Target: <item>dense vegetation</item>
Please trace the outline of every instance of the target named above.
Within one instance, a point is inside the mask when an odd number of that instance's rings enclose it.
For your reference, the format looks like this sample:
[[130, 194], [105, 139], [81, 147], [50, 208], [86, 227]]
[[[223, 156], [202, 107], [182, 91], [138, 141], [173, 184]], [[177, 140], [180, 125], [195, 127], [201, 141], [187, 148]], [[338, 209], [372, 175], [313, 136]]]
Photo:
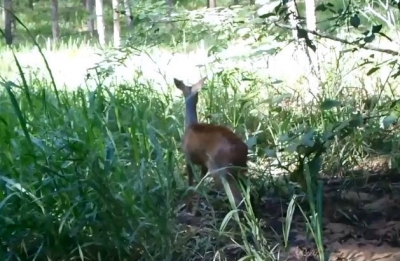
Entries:
[[[176, 19], [173, 23], [161, 22], [168, 10], [164, 3], [139, 1], [135, 13], [135, 28], [122, 27], [124, 46], [118, 50], [98, 48], [95, 38], [83, 29], [86, 17], [80, 2], [60, 2], [61, 41], [53, 44], [48, 38], [51, 34], [49, 3], [39, 0], [32, 11], [21, 5], [15, 9], [19, 18], [16, 40], [12, 46], [2, 45], [0, 52], [1, 63], [0, 122], [0, 260], [240, 260], [285, 260], [294, 245], [298, 256], [313, 255], [320, 260], [332, 260], [324, 236], [326, 222], [334, 222], [331, 207], [335, 204], [327, 190], [327, 180], [334, 176], [349, 177], [335, 189], [340, 191], [351, 190], [365, 193], [365, 179], [358, 183], [355, 169], [389, 175], [388, 185], [383, 185], [372, 179], [372, 187], [379, 187], [380, 197], [390, 188], [393, 198], [400, 194], [389, 184], [394, 182], [389, 174], [397, 170], [399, 136], [397, 121], [400, 112], [396, 86], [397, 58], [390, 57], [384, 62], [370, 53], [362, 53], [361, 46], [351, 54], [338, 56], [335, 64], [321, 61], [321, 69], [324, 73], [321, 96], [313, 103], [305, 103], [301, 94], [306, 76], [298, 79], [298, 85], [290, 86], [291, 80], [265, 76], [246, 62], [255, 55], [276, 56], [291, 39], [290, 30], [255, 19], [255, 7], [246, 5], [233, 9], [235, 14], [218, 23], [206, 19], [212, 10], [195, 11], [201, 3], [180, 1], [177, 5]], [[153, 57], [158, 52], [187, 52], [200, 49], [203, 43], [204, 51], [224, 68], [208, 67], [207, 88], [200, 93], [199, 115], [201, 120], [229, 126], [245, 140], [250, 149], [249, 176], [252, 187], [246, 194], [247, 202], [251, 193], [256, 199], [255, 209], [248, 208], [241, 219], [224, 198], [202, 191], [201, 216], [183, 221], [182, 204], [188, 191], [183, 155], [180, 148], [183, 129], [183, 98], [176, 97], [171, 81], [165, 80], [163, 90], [155, 90], [155, 73], [145, 73], [146, 69], [138, 69], [138, 55]], [[72, 68], [85, 60], [88, 50], [101, 53], [101, 61], [87, 71], [87, 85], [71, 88], [58, 83], [57, 71], [67, 79], [85, 76], [72, 74]], [[382, 18], [358, 19], [350, 12], [346, 15], [318, 25], [322, 32], [336, 37], [341, 33], [328, 31], [334, 23], [341, 27], [348, 22], [352, 25]], [[224, 51], [239, 43], [252, 50], [232, 62], [223, 55]], [[377, 29], [373, 21], [365, 27], [383, 37], [390, 35], [391, 29]], [[135, 65], [122, 72], [127, 78], [115, 80], [117, 69], [129, 62]], [[299, 229], [298, 222], [306, 239], [300, 245], [290, 228]], [[111, 8], [105, 2], [107, 29], [112, 28]], [[380, 67], [392, 69], [385, 79], [374, 75]], [[362, 223], [360, 212], [352, 213], [351, 224]], [[390, 170], [385, 169], [375, 158], [390, 162]], [[362, 3], [357, 7], [346, 5], [347, 10], [360, 10], [368, 4]], [[346, 73], [358, 72], [350, 81], [346, 80]], [[348, 69], [349, 61], [363, 61]], [[185, 9], [192, 9], [199, 14], [184, 13]], [[329, 15], [317, 13], [318, 21]], [[68, 53], [68, 58], [59, 59], [61, 53]], [[358, 189], [350, 188], [349, 183], [358, 185]], [[67, 67], [68, 59], [75, 62]], [[166, 75], [169, 80], [176, 76]], [[300, 12], [305, 11], [300, 3]]]

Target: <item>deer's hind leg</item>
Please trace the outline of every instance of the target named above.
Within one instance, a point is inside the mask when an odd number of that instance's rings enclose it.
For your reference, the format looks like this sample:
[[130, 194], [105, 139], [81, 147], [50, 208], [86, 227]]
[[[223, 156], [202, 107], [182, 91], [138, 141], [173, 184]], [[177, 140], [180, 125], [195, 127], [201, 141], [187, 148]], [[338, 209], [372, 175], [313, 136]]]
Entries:
[[[186, 201], [186, 211], [190, 213], [195, 214], [197, 211], [200, 199], [199, 200], [199, 196], [194, 190], [190, 191]], [[186, 166], [188, 177], [188, 183], [189, 187], [193, 187], [194, 185], [194, 176], [192, 168], [190, 164], [186, 164]], [[201, 166], [201, 177], [204, 177], [206, 174], [208, 170], [206, 166]], [[196, 205], [194, 209], [193, 206], [193, 201], [196, 201], [195, 204]], [[192, 211], [195, 210], [194, 212]]]

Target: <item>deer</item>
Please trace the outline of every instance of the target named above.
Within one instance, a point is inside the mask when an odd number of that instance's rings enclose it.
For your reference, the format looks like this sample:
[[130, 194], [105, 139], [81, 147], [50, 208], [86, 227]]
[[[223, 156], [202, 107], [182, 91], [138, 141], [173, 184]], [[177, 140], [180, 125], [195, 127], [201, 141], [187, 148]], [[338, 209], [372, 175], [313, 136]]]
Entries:
[[[182, 93], [185, 100], [185, 128], [182, 140], [182, 149], [185, 156], [186, 164], [186, 170], [188, 177], [188, 183], [189, 187], [193, 186], [194, 175], [190, 164], [196, 165], [201, 167], [201, 178], [209, 173], [213, 179], [215, 187], [219, 190], [223, 187], [223, 183], [222, 178], [226, 180], [232, 193], [237, 208], [242, 208], [244, 204], [242, 201], [243, 197], [239, 188], [236, 183], [237, 179], [245, 176], [247, 172], [248, 146], [241, 138], [227, 127], [215, 124], [199, 123], [197, 113], [198, 93], [203, 88], [206, 78], [206, 76], [196, 83], [190, 86], [186, 85], [180, 80], [174, 78], [174, 84]], [[190, 198], [186, 203], [186, 210], [191, 213], [193, 210], [193, 204]]]

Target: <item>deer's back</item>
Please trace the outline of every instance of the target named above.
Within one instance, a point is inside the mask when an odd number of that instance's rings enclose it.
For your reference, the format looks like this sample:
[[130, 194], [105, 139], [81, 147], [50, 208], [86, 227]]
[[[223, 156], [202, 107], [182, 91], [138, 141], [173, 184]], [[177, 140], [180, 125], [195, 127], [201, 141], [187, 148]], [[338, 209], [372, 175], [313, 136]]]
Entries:
[[189, 126], [185, 133], [183, 143], [183, 150], [189, 158], [194, 164], [203, 165], [211, 158], [215, 163], [221, 167], [231, 165], [243, 167], [247, 167], [247, 157], [248, 149], [247, 145], [243, 142], [239, 136], [226, 127], [212, 124], [199, 123]]

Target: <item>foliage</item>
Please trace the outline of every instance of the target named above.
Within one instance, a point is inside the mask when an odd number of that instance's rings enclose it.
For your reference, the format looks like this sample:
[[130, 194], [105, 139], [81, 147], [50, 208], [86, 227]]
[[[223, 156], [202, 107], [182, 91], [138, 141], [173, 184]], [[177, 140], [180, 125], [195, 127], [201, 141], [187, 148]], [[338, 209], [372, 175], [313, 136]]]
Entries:
[[[212, 246], [206, 242], [192, 242], [193, 235], [188, 232], [177, 238], [178, 225], [174, 217], [177, 205], [186, 188], [181, 172], [182, 157], [179, 148], [180, 129], [183, 121], [179, 106], [167, 95], [161, 95], [149, 90], [150, 86], [136, 83], [118, 87], [114, 94], [100, 86], [94, 91], [79, 90], [72, 92], [54, 91], [51, 87], [36, 80], [26, 84], [32, 88], [17, 87], [9, 82], [2, 83], [10, 92], [2, 94], [3, 112], [1, 118], [3, 133], [1, 137], [2, 147], [1, 176], [3, 190], [1, 204], [2, 244], [11, 248], [4, 260], [17, 258], [48, 258], [52, 259], [84, 257], [95, 260], [97, 255], [110, 259], [129, 257], [139, 260], [157, 259], [168, 260], [187, 260], [193, 253], [188, 246], [199, 248], [205, 254]], [[350, 154], [363, 153], [365, 140], [374, 140], [381, 131], [373, 117], [366, 125], [359, 114], [353, 115], [354, 107], [350, 102], [345, 106], [334, 100], [323, 100], [320, 111], [308, 112], [303, 108], [304, 114], [297, 116], [291, 108], [277, 109], [284, 100], [271, 96], [267, 109], [275, 116], [259, 123], [258, 117], [250, 117], [260, 101], [255, 99], [258, 89], [248, 89], [246, 94], [236, 94], [233, 99], [225, 90], [210, 85], [210, 94], [201, 96], [208, 113], [219, 112], [213, 121], [226, 123], [239, 129], [271, 129], [272, 135], [254, 145], [253, 150], [266, 150], [268, 143], [276, 139], [284, 148], [280, 159], [297, 153], [317, 159], [325, 154], [316, 155], [323, 145], [326, 156], [347, 147], [345, 158]], [[230, 85], [234, 87], [239, 71], [216, 74], [213, 81], [215, 85], [230, 79]], [[311, 158], [307, 163], [310, 175], [314, 179], [320, 168]], [[265, 258], [270, 256], [267, 244], [255, 252]], [[255, 225], [242, 223], [244, 231], [255, 230]], [[244, 241], [249, 255], [254, 250], [249, 242]], [[398, 139], [393, 136], [386, 136], [385, 140]], [[226, 235], [222, 232], [221, 245]], [[216, 104], [210, 98], [221, 100]], [[231, 103], [243, 106], [225, 106]]]
[[[245, 41], [255, 50], [261, 45], [272, 45], [266, 49], [271, 56], [279, 52], [280, 47], [275, 47], [270, 43], [276, 41], [283, 43], [289, 42], [289, 31], [282, 25], [287, 17], [285, 6], [279, 5], [272, 11], [260, 15], [253, 5], [188, 12], [182, 8], [184, 1], [180, 1], [172, 15], [162, 1], [138, 1], [134, 8], [134, 29], [123, 27], [129, 40], [127, 44], [98, 67], [92, 77], [96, 77], [98, 86], [93, 90], [60, 91], [54, 79], [26, 78], [27, 73], [14, 54], [20, 77], [19, 82], [3, 78], [1, 82], [5, 91], [0, 93], [0, 101], [2, 105], [0, 143], [2, 148], [0, 166], [0, 222], [1, 254], [4, 260], [46, 259], [53, 260], [124, 260], [195, 260], [205, 256], [209, 259], [215, 258], [233, 242], [242, 250], [241, 257], [257, 260], [277, 260], [278, 250], [260, 229], [261, 223], [249, 207], [244, 213], [244, 220], [239, 220], [233, 210], [223, 217], [209, 221], [207, 232], [183, 229], [176, 217], [182, 199], [187, 191], [180, 142], [183, 122], [181, 101], [174, 100], [170, 92], [160, 94], [152, 89], [151, 85], [142, 83], [142, 74], [135, 75], [134, 80], [120, 85], [104, 86], [103, 82], [112, 74], [116, 63], [123, 63], [127, 56], [149, 46], [165, 46], [172, 49], [188, 49], [186, 45], [207, 39], [209, 56], [217, 57], [235, 41]], [[283, 230], [284, 237], [282, 245], [288, 248], [290, 227], [295, 207], [299, 207], [317, 244], [322, 261], [325, 255], [321, 235], [323, 199], [320, 175], [328, 171], [351, 167], [366, 156], [397, 152], [398, 136], [399, 101], [389, 94], [383, 94], [384, 85], [377, 87], [379, 95], [365, 99], [361, 92], [344, 90], [334, 91], [332, 85], [324, 91], [316, 106], [302, 104], [295, 95], [282, 91], [277, 83], [265, 82], [241, 67], [216, 72], [200, 97], [202, 105], [200, 113], [207, 121], [227, 125], [235, 129], [246, 141], [251, 150], [251, 164], [260, 165], [263, 160], [269, 161], [271, 167], [250, 171], [254, 190], [263, 197], [270, 183], [266, 174], [272, 167], [284, 169], [292, 182], [299, 184], [302, 190], [293, 189], [292, 183], [279, 184], [272, 188], [290, 202]], [[322, 2], [317, 8], [318, 12], [329, 12], [333, 14], [320, 28], [323, 33], [340, 36], [339, 30], [349, 25], [353, 26], [356, 39], [350, 43], [357, 48], [364, 48], [378, 36], [388, 38], [384, 26], [364, 14], [369, 3], [352, 3], [345, 6]], [[48, 36], [50, 32], [47, 3], [39, 1], [30, 16], [21, 11], [21, 19], [34, 35]], [[62, 15], [65, 36], [72, 36], [87, 17], [81, 8]], [[382, 65], [397, 66], [394, 58], [380, 65], [374, 65], [365, 76], [370, 78]], [[310, 209], [304, 209], [297, 198], [306, 195]], [[232, 219], [239, 227], [239, 236], [231, 233]], [[306, 38], [309, 32], [303, 28], [297, 28], [300, 38]], [[108, 7], [105, 20], [110, 24], [112, 12]], [[362, 65], [371, 65], [374, 59], [372, 55]], [[43, 13], [42, 19], [31, 21]], [[393, 162], [397, 161], [397, 155], [393, 153]], [[244, 81], [248, 83], [246, 88], [241, 88]]]

